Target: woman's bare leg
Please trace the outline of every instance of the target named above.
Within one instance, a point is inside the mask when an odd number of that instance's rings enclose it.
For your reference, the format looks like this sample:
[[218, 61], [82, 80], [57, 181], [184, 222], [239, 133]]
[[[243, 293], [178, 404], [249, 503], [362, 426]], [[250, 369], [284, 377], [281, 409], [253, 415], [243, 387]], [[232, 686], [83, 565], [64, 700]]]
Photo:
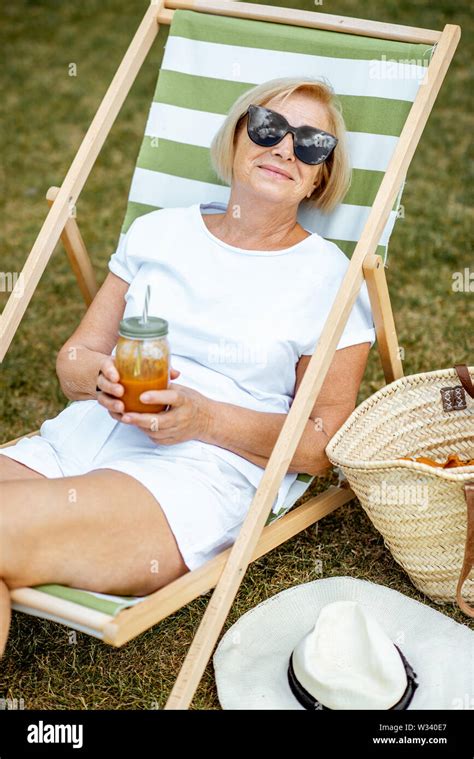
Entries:
[[[43, 479], [44, 475], [19, 462], [4, 455], [0, 455], [0, 483], [6, 480], [29, 479]], [[8, 636], [9, 629], [11, 621], [11, 609], [10, 592], [8, 587], [2, 579], [0, 579], [0, 659], [3, 655]], [[1, 546], [1, 535], [0, 537], [0, 548]]]
[[10, 591], [6, 584], [0, 579], [0, 659], [3, 655], [8, 636], [11, 619], [11, 614]]
[[0, 455], [0, 481], [19, 479], [33, 479], [44, 478], [44, 475], [25, 465], [5, 455]]
[[109, 469], [100, 469], [79, 476], [5, 481], [0, 484], [0, 578], [9, 589], [48, 583], [56, 583], [106, 593], [122, 595], [145, 595], [167, 584], [188, 571], [161, 506], [146, 487], [128, 474]]

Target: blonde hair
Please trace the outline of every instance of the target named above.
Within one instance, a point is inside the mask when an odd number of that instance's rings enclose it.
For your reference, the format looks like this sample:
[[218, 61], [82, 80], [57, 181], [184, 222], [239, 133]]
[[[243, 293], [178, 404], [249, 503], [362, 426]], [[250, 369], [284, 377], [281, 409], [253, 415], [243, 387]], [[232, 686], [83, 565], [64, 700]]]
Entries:
[[[309, 78], [284, 77], [267, 81], [243, 93], [234, 103], [229, 111], [225, 120], [214, 137], [210, 147], [210, 158], [213, 169], [220, 180], [230, 186], [232, 180], [235, 146], [238, 123], [250, 104], [263, 105], [275, 97], [279, 97], [283, 100], [297, 90], [309, 92], [326, 107], [329, 123], [329, 131], [338, 138], [338, 144], [327, 161], [320, 165], [319, 181], [309, 199], [305, 198], [301, 201], [307, 205], [316, 206], [326, 212], [331, 211], [343, 198], [349, 187], [351, 179], [351, 170], [347, 145], [346, 132], [340, 104], [330, 85], [322, 81]], [[244, 119], [238, 129], [245, 123]]]

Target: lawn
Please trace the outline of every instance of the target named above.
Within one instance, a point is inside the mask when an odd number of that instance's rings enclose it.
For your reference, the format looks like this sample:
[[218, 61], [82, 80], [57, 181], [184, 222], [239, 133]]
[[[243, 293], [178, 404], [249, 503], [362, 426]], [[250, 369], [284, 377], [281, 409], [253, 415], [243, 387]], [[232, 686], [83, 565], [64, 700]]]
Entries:
[[[320, 6], [304, 0], [272, 4], [437, 29], [448, 23], [461, 24], [463, 36], [409, 171], [403, 198], [404, 216], [398, 222], [390, 244], [387, 274], [406, 374], [451, 367], [456, 363], [473, 363], [474, 347], [468, 336], [468, 310], [473, 294], [452, 291], [453, 274], [472, 266], [472, 161], [467, 154], [472, 130], [469, 55], [473, 43], [470, 3], [445, 0], [368, 0], [362, 5], [354, 0], [334, 0]], [[18, 0], [4, 7], [2, 152], [4, 185], [2, 271], [20, 271], [48, 210], [44, 194], [50, 186], [60, 184], [147, 7], [147, 0], [84, 0], [80, 3]], [[208, 593], [118, 650], [78, 632], [74, 638], [66, 627], [14, 612], [9, 643], [0, 669], [0, 697], [23, 699], [26, 709], [153, 709], [164, 705], [209, 598]], [[356, 499], [250, 566], [224, 629], [259, 602], [291, 586], [325, 577], [347, 575], [383, 584], [437, 608], [461, 623], [467, 618], [453, 606], [438, 607], [416, 589], [392, 557]], [[1, 443], [37, 429], [44, 419], [58, 415], [66, 403], [55, 376], [55, 355], [83, 317], [84, 305], [62, 245], [58, 244], [5, 358], [2, 369]], [[152, 50], [134, 84], [77, 204], [78, 222], [101, 283], [106, 277], [108, 260], [115, 249], [125, 211], [129, 187], [169, 27], [162, 27]], [[210, 663], [193, 700], [194, 709], [220, 709]], [[384, 384], [378, 353], [373, 349], [360, 391], [360, 402]], [[305, 499], [326, 488], [330, 479], [320, 480], [305, 494]], [[70, 76], [71, 64], [76, 64], [76, 76]], [[0, 292], [2, 308], [8, 294]]]

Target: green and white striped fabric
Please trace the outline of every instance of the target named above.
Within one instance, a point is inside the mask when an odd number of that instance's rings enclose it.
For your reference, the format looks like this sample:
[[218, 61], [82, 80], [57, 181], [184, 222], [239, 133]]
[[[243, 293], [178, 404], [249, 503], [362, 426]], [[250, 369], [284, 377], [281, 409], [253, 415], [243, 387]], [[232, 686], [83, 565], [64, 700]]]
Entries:
[[[209, 160], [209, 146], [232, 104], [242, 94], [256, 85], [273, 78], [302, 75], [329, 81], [340, 99], [347, 129], [353, 174], [351, 186], [342, 204], [328, 216], [301, 204], [298, 219], [303, 226], [336, 243], [350, 257], [358, 240], [433, 51], [433, 46], [403, 43], [274, 23], [177, 10], [173, 17], [155, 92], [131, 184], [127, 209], [121, 233], [125, 234], [134, 219], [157, 208], [185, 206], [198, 202], [228, 202], [231, 189], [216, 177]], [[397, 215], [399, 196], [381, 238], [378, 252], [386, 262], [388, 240]]]
[[[209, 159], [209, 144], [236, 98], [257, 84], [278, 77], [303, 75], [328, 80], [340, 98], [348, 134], [353, 172], [352, 184], [342, 204], [329, 216], [301, 207], [298, 219], [303, 226], [334, 242], [350, 257], [355, 247], [434, 48], [428, 45], [403, 43], [274, 23], [177, 10], [174, 14], [153, 100], [149, 111], [144, 137], [131, 183], [126, 213], [121, 232], [123, 237], [135, 218], [159, 208], [183, 206], [214, 201], [226, 204], [231, 190], [214, 175]], [[143, 598], [111, 596], [58, 585], [47, 585], [36, 589], [114, 616], [123, 609], [140, 602]], [[279, 514], [270, 513], [267, 524], [285, 514], [303, 494], [315, 477], [299, 473]], [[386, 260], [388, 240], [396, 218], [401, 191], [382, 235], [377, 252]], [[39, 613], [14, 603], [13, 608], [63, 622], [57, 615]], [[70, 626], [100, 637], [97, 632], [69, 622]]]

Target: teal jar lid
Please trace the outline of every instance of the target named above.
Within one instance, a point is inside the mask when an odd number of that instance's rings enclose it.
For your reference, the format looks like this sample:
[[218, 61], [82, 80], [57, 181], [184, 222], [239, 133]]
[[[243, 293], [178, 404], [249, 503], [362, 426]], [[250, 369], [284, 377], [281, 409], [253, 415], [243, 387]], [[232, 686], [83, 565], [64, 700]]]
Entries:
[[119, 330], [119, 334], [124, 337], [128, 337], [138, 339], [142, 339], [162, 337], [168, 335], [168, 321], [160, 317], [148, 316], [146, 324], [141, 322], [141, 316], [126, 317], [120, 321]]

